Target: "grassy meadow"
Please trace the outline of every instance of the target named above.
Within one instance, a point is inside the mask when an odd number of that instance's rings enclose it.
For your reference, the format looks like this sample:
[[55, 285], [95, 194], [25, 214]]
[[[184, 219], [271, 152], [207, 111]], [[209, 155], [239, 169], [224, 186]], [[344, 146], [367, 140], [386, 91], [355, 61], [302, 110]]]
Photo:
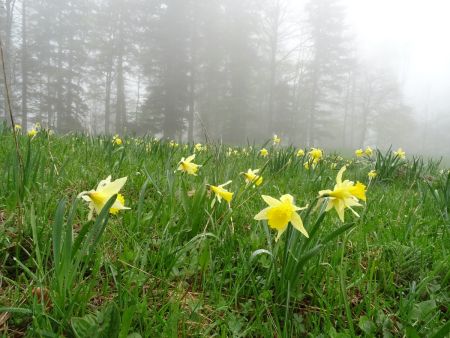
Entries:
[[[0, 132], [0, 336], [8, 337], [305, 337], [446, 337], [450, 331], [450, 175], [438, 162], [406, 154], [406, 159], [390, 150], [342, 158], [338, 154], [324, 151], [323, 156], [313, 162], [310, 150], [278, 145], [271, 142], [230, 148], [220, 144], [197, 145], [158, 141], [151, 138], [122, 138], [120, 142], [109, 137], [93, 137], [76, 134], [60, 136], [41, 130], [34, 135], [18, 134], [19, 158], [11, 131], [4, 127]], [[295, 206], [307, 208], [298, 211], [309, 237], [294, 228], [291, 222], [276, 242], [278, 231], [269, 225], [271, 217], [285, 217], [284, 210], [268, 213], [269, 221], [253, 219], [268, 205], [260, 195], [278, 198], [286, 194], [292, 195]], [[343, 223], [335, 207], [327, 212], [327, 203], [331, 203], [333, 194], [318, 192], [335, 188], [337, 174], [344, 165], [343, 180], [365, 184], [366, 201], [359, 195], [347, 197], [362, 205], [346, 209]], [[78, 194], [93, 190], [111, 174], [113, 180], [128, 177], [119, 194], [128, 210], [117, 210], [115, 193], [89, 218], [92, 193]], [[180, 160], [196, 153], [192, 162], [202, 166], [194, 168], [195, 176], [179, 170]], [[233, 193], [230, 203], [211, 189], [230, 181], [223, 189]], [[250, 169], [260, 169], [256, 176], [263, 181], [246, 183], [243, 173]], [[267, 156], [261, 156], [261, 148], [267, 149]]]

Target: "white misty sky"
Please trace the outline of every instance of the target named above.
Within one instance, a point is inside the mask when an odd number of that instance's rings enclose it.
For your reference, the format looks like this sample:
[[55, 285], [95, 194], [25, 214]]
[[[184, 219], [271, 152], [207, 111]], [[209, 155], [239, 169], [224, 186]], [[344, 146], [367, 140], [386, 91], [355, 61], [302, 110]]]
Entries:
[[423, 116], [427, 102], [429, 109], [428, 115], [433, 115], [445, 109], [450, 113], [450, 43], [449, 39], [450, 31], [450, 0], [341, 0], [347, 5], [349, 19], [361, 47], [362, 52], [372, 60], [382, 58], [394, 67], [405, 81], [405, 93], [408, 101], [415, 106], [417, 112]]

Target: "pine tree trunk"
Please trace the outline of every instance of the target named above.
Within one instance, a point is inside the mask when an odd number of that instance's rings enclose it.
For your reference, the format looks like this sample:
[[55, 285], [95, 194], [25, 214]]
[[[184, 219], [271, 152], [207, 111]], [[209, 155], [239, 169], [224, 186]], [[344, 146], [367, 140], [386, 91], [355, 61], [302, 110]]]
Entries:
[[22, 7], [22, 56], [21, 60], [22, 80], [22, 127], [25, 132], [28, 128], [28, 109], [27, 105], [28, 83], [28, 72], [27, 57], [28, 53], [27, 46], [27, 38], [26, 31], [27, 27], [26, 14], [27, 3], [26, 0], [23, 0]]
[[124, 71], [123, 67], [124, 57], [124, 44], [122, 15], [119, 12], [119, 19], [118, 23], [119, 31], [118, 51], [117, 64], [117, 90], [116, 113], [116, 132], [120, 134], [124, 132], [126, 128], [127, 122], [127, 118], [125, 96]]

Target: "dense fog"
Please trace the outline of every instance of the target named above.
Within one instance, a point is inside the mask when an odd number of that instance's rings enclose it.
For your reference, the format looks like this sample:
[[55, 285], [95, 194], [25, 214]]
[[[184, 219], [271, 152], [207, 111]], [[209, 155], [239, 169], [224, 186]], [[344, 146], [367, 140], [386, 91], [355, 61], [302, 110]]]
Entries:
[[[217, 141], [232, 144], [263, 142], [277, 133], [285, 144], [308, 147], [317, 146], [333, 149], [352, 149], [368, 146], [384, 148], [401, 146], [411, 152], [449, 155], [450, 151], [442, 145], [450, 143], [450, 83], [432, 76], [443, 72], [437, 56], [448, 55], [438, 50], [439, 43], [429, 44], [443, 33], [439, 25], [420, 30], [420, 23], [408, 17], [408, 2], [402, 1], [403, 8], [384, 0], [369, 5], [369, 1], [335, 0], [126, 0], [0, 0], [0, 35], [4, 52], [6, 75], [16, 121], [27, 131], [37, 122], [60, 133], [81, 131], [92, 134], [148, 135], [173, 140], [194, 142]], [[422, 23], [438, 22], [446, 18], [423, 12], [413, 1], [414, 16], [424, 15]], [[8, 119], [3, 79], [0, 100], [1, 118]], [[418, 52], [424, 50], [437, 57], [417, 62]], [[436, 6], [431, 0], [428, 7]]]

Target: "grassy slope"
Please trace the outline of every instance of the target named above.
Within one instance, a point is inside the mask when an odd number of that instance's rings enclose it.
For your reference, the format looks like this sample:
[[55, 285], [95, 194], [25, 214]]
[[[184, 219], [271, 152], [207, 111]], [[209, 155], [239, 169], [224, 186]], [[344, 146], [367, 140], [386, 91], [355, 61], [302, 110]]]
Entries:
[[[338, 160], [337, 169], [330, 169], [335, 157], [330, 156], [314, 170], [306, 170], [292, 148], [281, 149], [277, 156], [272, 148], [268, 160], [260, 158], [256, 150], [229, 156], [225, 147], [213, 146], [198, 155], [195, 162], [203, 165], [197, 178], [174, 173], [178, 161], [193, 152], [193, 148], [175, 147], [149, 140], [127, 140], [122, 147], [113, 146], [110, 140], [80, 136], [47, 137], [43, 133], [32, 140], [27, 161], [27, 137], [21, 137], [28, 179], [21, 209], [16, 206], [19, 200], [17, 170], [11, 134], [3, 133], [0, 138], [0, 304], [8, 308], [8, 321], [0, 323], [6, 336], [26, 331], [28, 336], [76, 335], [110, 336], [113, 331], [124, 337], [136, 331], [143, 336], [321, 336], [381, 335], [390, 336], [426, 336], [436, 332], [449, 320], [450, 258], [449, 221], [441, 216], [442, 206], [434, 200], [425, 180], [439, 187], [438, 174], [433, 166], [423, 168], [415, 178], [406, 166], [400, 167], [383, 180], [378, 180], [369, 185], [367, 206], [358, 209], [361, 215], [359, 219], [346, 210], [346, 221], [355, 221], [355, 226], [335, 239], [309, 260], [291, 291], [289, 303], [280, 296], [272, 272], [281, 270], [279, 255], [271, 265], [270, 255], [260, 254], [251, 260], [252, 253], [257, 249], [277, 250], [285, 245], [287, 232], [274, 248], [275, 232], [267, 230], [267, 224], [252, 219], [265, 205], [260, 194], [278, 196], [291, 193], [299, 206], [312, 203], [319, 190], [333, 187], [336, 174], [343, 162]], [[63, 287], [56, 272], [52, 244], [55, 213], [60, 199], [67, 199], [66, 216], [79, 191], [89, 190], [110, 174], [115, 178], [129, 176], [123, 191], [130, 210], [111, 217], [95, 250], [83, 258], [84, 269], [74, 270], [74, 279]], [[220, 184], [233, 179], [229, 189], [235, 192], [230, 211], [224, 203], [212, 207], [205, 183]], [[257, 188], [246, 188], [239, 173], [249, 168], [263, 168], [264, 184]], [[361, 161], [350, 165], [345, 178], [367, 182], [367, 173], [374, 163]], [[318, 233], [323, 238], [341, 225], [335, 211], [327, 213]], [[86, 222], [88, 209], [81, 200], [76, 208], [73, 225], [75, 238]], [[319, 217], [316, 209], [310, 219]]]

